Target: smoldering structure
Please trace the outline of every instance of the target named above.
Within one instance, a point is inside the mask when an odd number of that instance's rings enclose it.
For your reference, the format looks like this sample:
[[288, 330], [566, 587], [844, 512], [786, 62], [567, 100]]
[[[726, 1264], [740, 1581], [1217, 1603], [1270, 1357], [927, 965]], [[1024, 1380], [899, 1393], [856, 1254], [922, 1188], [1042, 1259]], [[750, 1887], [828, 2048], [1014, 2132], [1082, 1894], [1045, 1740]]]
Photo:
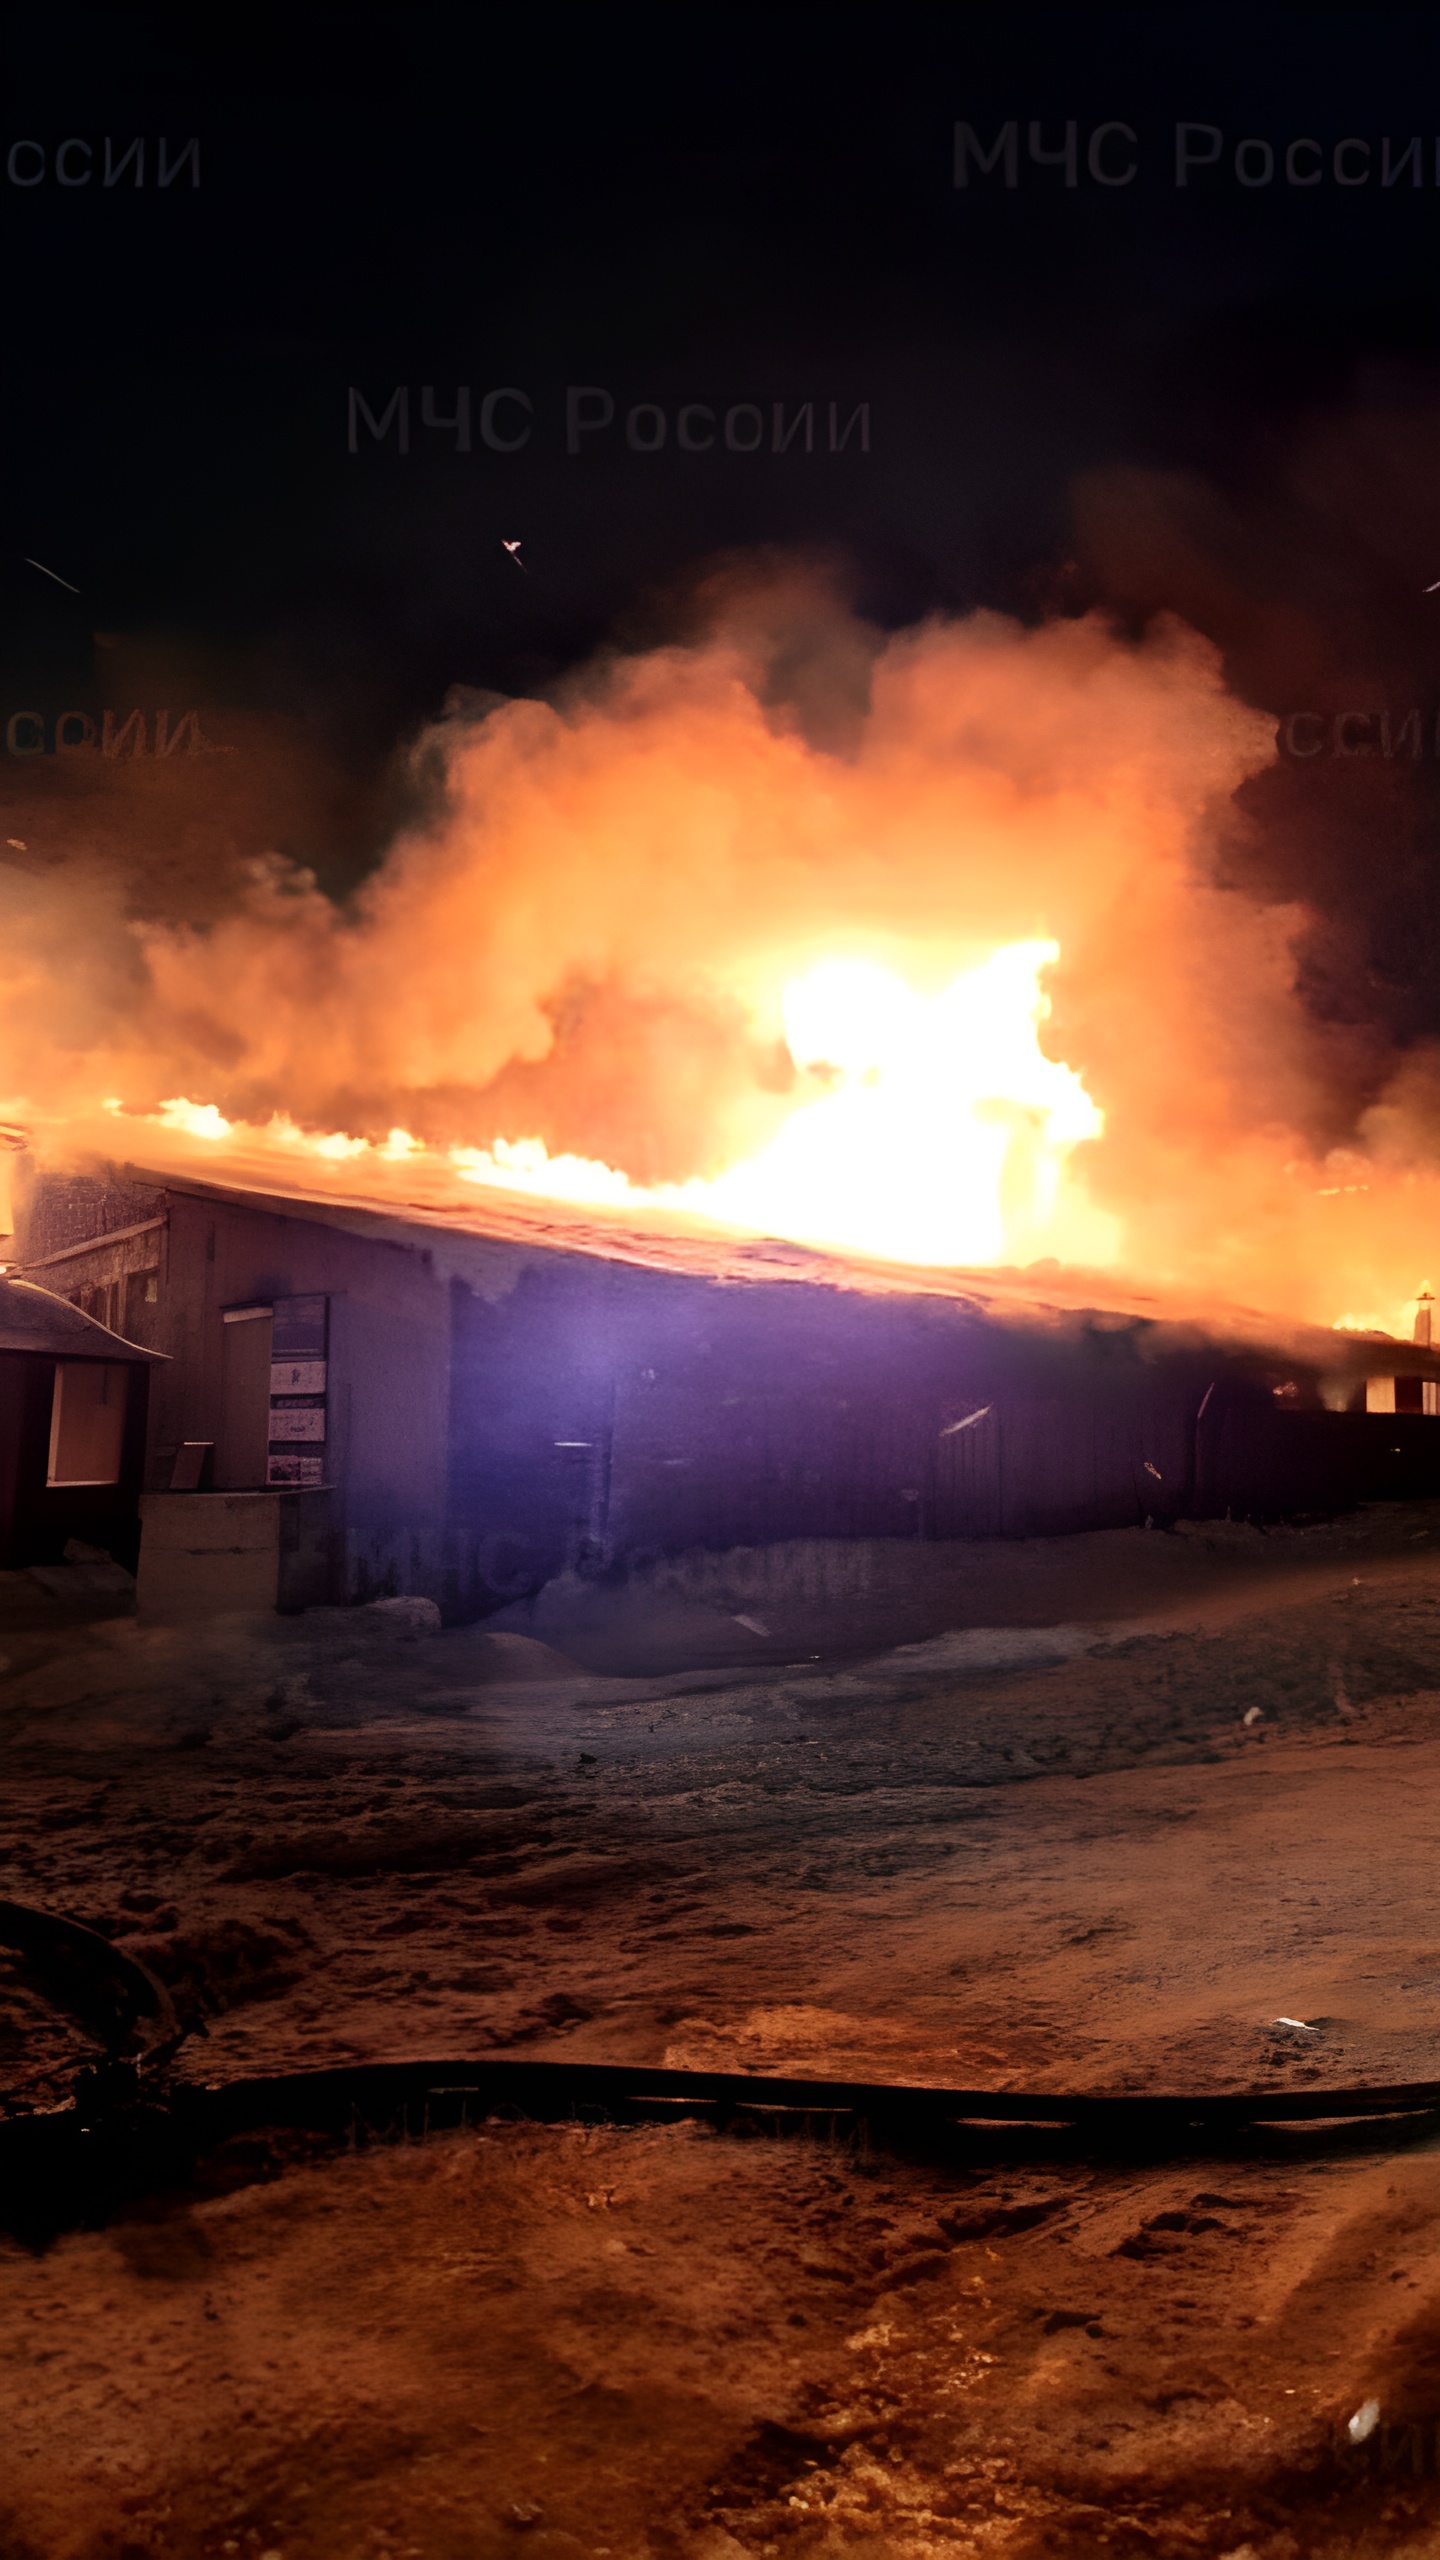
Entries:
[[432, 1597], [451, 1622], [480, 1618], [562, 1573], [624, 1575], [680, 1554], [818, 1541], [1003, 1539], [1222, 1516], [1292, 1516], [1440, 1489], [1440, 1360], [1428, 1345], [1307, 1330], [1227, 1333], [1141, 1308], [1085, 1303], [1061, 1273], [939, 1275], [845, 1264], [784, 1245], [606, 1227], [493, 1197], [468, 1217], [263, 1195], [133, 1173], [33, 1173], [20, 1187], [18, 1246], [26, 1275], [148, 1351], [169, 1355], [154, 1373], [144, 1479], [141, 1584], [162, 1607], [302, 1606], [410, 1593]]

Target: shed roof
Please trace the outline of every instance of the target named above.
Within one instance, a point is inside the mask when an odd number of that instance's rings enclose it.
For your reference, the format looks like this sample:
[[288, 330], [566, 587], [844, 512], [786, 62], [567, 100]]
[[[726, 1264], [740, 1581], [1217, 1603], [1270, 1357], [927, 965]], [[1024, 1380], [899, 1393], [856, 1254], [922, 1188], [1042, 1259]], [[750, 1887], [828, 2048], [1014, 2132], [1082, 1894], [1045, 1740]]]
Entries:
[[139, 1346], [117, 1335], [65, 1299], [29, 1281], [6, 1275], [0, 1277], [0, 1351], [19, 1351], [51, 1358], [86, 1358], [158, 1364], [168, 1356]]
[[487, 1189], [472, 1203], [349, 1197], [302, 1185], [277, 1193], [259, 1177], [224, 1184], [127, 1165], [124, 1178], [161, 1186], [168, 1201], [183, 1196], [310, 1222], [386, 1242], [431, 1248], [443, 1276], [484, 1288], [486, 1268], [562, 1256], [583, 1262], [612, 1263], [734, 1287], [786, 1283], [867, 1297], [941, 1306], [1002, 1327], [1060, 1332], [1144, 1328], [1158, 1344], [1214, 1347], [1238, 1355], [1298, 1361], [1331, 1375], [1356, 1380], [1372, 1372], [1440, 1376], [1440, 1347], [1320, 1326], [1297, 1319], [1209, 1300], [1200, 1291], [1142, 1287], [1117, 1274], [1043, 1261], [1027, 1267], [970, 1269], [891, 1263], [771, 1238], [738, 1236], [694, 1218], [609, 1212]]
[[[876, 1299], [908, 1299], [1003, 1327], [1065, 1334], [1135, 1328], [1160, 1348], [1207, 1347], [1244, 1358], [1298, 1362], [1337, 1380], [1357, 1381], [1372, 1373], [1440, 1377], [1440, 1348], [1373, 1332], [1358, 1332], [1214, 1300], [1200, 1289], [1138, 1284], [1120, 1273], [1042, 1261], [1023, 1267], [952, 1268], [898, 1263], [771, 1238], [744, 1236], [681, 1213], [588, 1207], [486, 1188], [472, 1201], [403, 1197], [398, 1188], [416, 1179], [408, 1163], [393, 1167], [398, 1192], [393, 1198], [331, 1192], [311, 1167], [298, 1168], [284, 1191], [275, 1189], [275, 1167], [240, 1157], [229, 1162], [224, 1184], [151, 1162], [103, 1168], [161, 1203], [160, 1223], [173, 1200], [184, 1197], [317, 1224], [412, 1250], [423, 1242], [442, 1277], [501, 1296], [526, 1265], [554, 1259], [617, 1265], [734, 1288], [782, 1283]], [[127, 1229], [68, 1244], [53, 1260], [79, 1258], [138, 1230]]]

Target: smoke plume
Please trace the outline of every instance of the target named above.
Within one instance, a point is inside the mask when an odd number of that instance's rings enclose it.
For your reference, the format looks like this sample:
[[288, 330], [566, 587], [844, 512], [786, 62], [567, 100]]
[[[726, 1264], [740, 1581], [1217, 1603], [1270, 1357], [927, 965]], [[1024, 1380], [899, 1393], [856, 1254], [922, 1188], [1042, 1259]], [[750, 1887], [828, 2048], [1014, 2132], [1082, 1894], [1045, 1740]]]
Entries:
[[[1425, 1274], [1440, 1188], [1440, 1063], [1415, 1046], [1354, 1104], [1345, 1053], [1296, 985], [1306, 907], [1235, 887], [1236, 790], [1274, 764], [1274, 722], [1227, 693], [1215, 648], [1164, 613], [1135, 639], [1096, 613], [1030, 628], [987, 612], [882, 636], [805, 578], [720, 585], [688, 640], [594, 663], [552, 700], [457, 701], [415, 750], [426, 809], [348, 904], [329, 898], [292, 859], [257, 857], [223, 911], [201, 923], [132, 912], [122, 881], [84, 868], [0, 870], [0, 1116], [31, 1125], [42, 1148], [94, 1148], [224, 1176], [224, 1124], [295, 1127], [328, 1145], [306, 1178], [364, 1190], [365, 1159], [345, 1141], [471, 1149], [522, 1139], [613, 1167], [638, 1186], [712, 1179], [753, 1154], [826, 1085], [827, 1069], [786, 1047], [786, 983], [824, 959], [873, 960], [929, 996], [1006, 944], [1054, 941], [1043, 1050], [1077, 1074], [1105, 1122], [1065, 1171], [1074, 1216], [1050, 1248], [1112, 1259], [1128, 1277], [1310, 1316], [1396, 1322]], [[944, 1180], [946, 1092], [939, 1086], [915, 1108], [933, 1113], [935, 1180]], [[182, 1097], [203, 1137], [153, 1122]]]

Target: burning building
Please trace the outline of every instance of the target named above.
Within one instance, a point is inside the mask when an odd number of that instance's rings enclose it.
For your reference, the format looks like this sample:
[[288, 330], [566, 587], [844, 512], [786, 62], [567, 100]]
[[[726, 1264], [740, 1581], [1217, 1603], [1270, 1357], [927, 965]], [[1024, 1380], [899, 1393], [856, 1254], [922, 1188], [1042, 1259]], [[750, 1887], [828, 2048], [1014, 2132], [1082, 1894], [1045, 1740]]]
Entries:
[[960, 1274], [845, 1262], [788, 1245], [598, 1220], [495, 1195], [472, 1210], [393, 1210], [341, 1199], [286, 1197], [134, 1172], [33, 1176], [20, 1187], [19, 1244], [27, 1276], [138, 1345], [132, 1356], [169, 1355], [156, 1375], [145, 1464], [144, 1567], [156, 1595], [206, 1608], [428, 1594], [452, 1621], [483, 1616], [566, 1570], [601, 1575], [691, 1550], [769, 1547], [797, 1540], [994, 1539], [1222, 1516], [1306, 1514], [1440, 1486], [1439, 1359], [1429, 1345], [1282, 1327], [1223, 1330], [1116, 1293], [1108, 1306], [1058, 1269]]

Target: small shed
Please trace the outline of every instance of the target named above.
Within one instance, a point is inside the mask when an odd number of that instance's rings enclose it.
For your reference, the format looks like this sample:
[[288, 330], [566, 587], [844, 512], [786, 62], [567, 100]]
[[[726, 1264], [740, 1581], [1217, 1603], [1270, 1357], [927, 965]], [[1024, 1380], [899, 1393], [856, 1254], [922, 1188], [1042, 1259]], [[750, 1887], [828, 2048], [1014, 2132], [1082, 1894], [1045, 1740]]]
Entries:
[[136, 1569], [139, 1542], [139, 1498], [144, 1472], [149, 1374], [166, 1356], [129, 1342], [66, 1300], [31, 1282], [0, 1274], [0, 1569], [59, 1562], [72, 1537], [105, 1550], [130, 1572]]

